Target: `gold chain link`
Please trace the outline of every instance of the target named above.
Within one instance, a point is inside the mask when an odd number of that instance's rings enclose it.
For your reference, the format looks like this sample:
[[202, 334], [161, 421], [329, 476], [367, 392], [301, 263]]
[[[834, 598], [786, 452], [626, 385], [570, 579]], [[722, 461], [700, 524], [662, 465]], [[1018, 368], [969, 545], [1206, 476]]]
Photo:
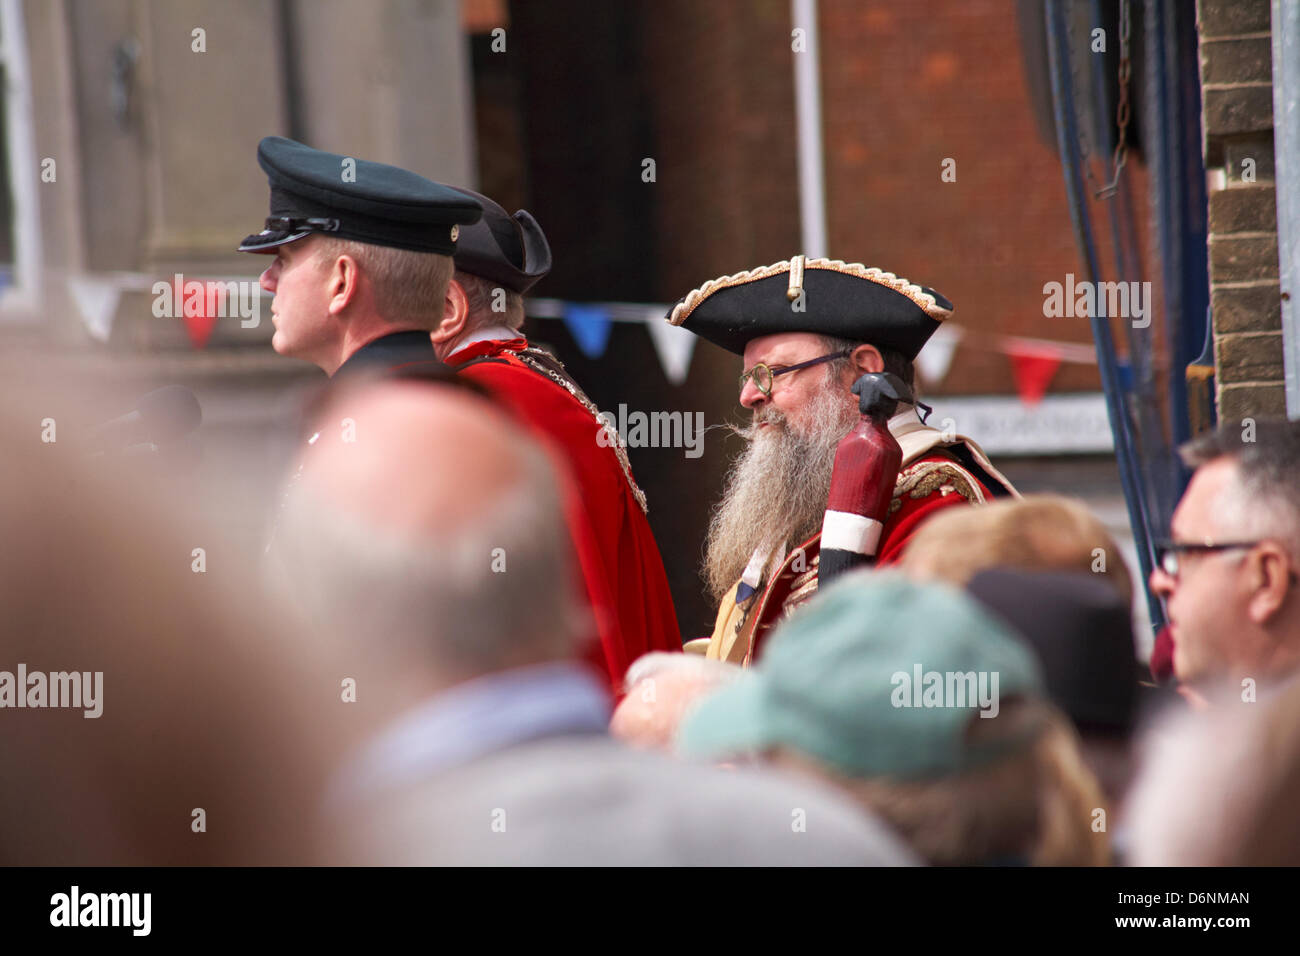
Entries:
[[[597, 408], [579, 387], [527, 353], [535, 350], [531, 347], [516, 353], [518, 358], [528, 367], [550, 379], [570, 393], [593, 417], [605, 431], [608, 441], [613, 448], [625, 478], [634, 497], [643, 512], [648, 515], [648, 505], [646, 497], [635, 481], [630, 464], [621, 436], [602, 419]], [[537, 350], [549, 360], [562, 365], [553, 355]]]

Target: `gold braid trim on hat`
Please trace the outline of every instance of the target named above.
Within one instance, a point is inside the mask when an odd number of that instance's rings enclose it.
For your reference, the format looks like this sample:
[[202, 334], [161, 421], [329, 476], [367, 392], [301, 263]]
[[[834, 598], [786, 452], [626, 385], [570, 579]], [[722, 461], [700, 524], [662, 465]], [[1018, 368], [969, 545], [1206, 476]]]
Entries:
[[[931, 294], [924, 292], [921, 287], [905, 279], [875, 267], [867, 267], [862, 264], [822, 258], [800, 258], [804, 270], [817, 269], [839, 272], [876, 282], [908, 297], [932, 319], [942, 321], [950, 315], [952, 310], [941, 307]], [[708, 281], [690, 292], [674, 307], [668, 319], [671, 324], [680, 326], [703, 301], [720, 290], [750, 283], [791, 270], [794, 259], [784, 261]]]

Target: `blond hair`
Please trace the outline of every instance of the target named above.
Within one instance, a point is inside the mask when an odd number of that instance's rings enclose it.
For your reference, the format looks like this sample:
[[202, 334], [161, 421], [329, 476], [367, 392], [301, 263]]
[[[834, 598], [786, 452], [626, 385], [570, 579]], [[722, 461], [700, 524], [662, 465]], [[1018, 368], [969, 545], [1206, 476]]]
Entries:
[[[938, 579], [964, 587], [977, 572], [995, 567], [1091, 572], [1103, 575], [1130, 605], [1134, 586], [1115, 539], [1105, 527], [1080, 501], [1057, 495], [1044, 494], [991, 502], [977, 508], [951, 508], [925, 522], [909, 541], [899, 566], [917, 577]], [[1104, 570], [1095, 570], [1100, 557]]]
[[900, 834], [918, 855], [933, 865], [962, 866], [1020, 862], [1033, 865], [1058, 866], [1108, 865], [1111, 857], [1106, 829], [1092, 830], [1097, 809], [1106, 810], [1099, 785], [1082, 760], [1077, 737], [1065, 718], [1048, 704], [1033, 700], [1006, 701], [997, 722], [972, 721], [971, 740], [994, 734], [1009, 741], [1024, 734], [1030, 741], [990, 764], [936, 778], [915, 780], [886, 777], [855, 778], [801, 754], [781, 750], [776, 761], [793, 765], [829, 781]]
[[422, 329], [434, 330], [442, 317], [447, 289], [454, 267], [452, 258], [438, 253], [418, 252], [324, 236], [316, 236], [314, 253], [318, 262], [324, 263], [344, 255], [351, 257], [370, 281], [374, 293], [376, 309], [383, 318], [391, 323], [413, 323]]

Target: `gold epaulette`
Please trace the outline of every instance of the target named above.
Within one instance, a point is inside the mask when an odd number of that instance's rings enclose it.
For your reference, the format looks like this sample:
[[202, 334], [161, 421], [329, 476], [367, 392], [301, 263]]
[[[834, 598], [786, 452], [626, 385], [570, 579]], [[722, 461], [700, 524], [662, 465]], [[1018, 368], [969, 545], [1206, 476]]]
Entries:
[[962, 466], [950, 460], [925, 460], [909, 466], [900, 472], [889, 508], [889, 515], [893, 514], [901, 508], [904, 494], [918, 500], [939, 491], [944, 496], [955, 492], [975, 504], [985, 503], [986, 499], [977, 479]]

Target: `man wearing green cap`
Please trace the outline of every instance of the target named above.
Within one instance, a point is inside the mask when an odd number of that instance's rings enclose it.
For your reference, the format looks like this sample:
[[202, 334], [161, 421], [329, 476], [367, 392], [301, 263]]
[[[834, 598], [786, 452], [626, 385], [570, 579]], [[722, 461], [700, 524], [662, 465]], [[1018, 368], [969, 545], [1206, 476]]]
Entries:
[[685, 755], [718, 759], [757, 755], [839, 786], [892, 825], [930, 862], [947, 865], [1047, 862], [1064, 864], [1098, 862], [1107, 854], [1105, 832], [1091, 829], [1091, 810], [1101, 804], [1095, 781], [1062, 785], [1056, 766], [1082, 766], [1069, 737], [1057, 734], [1062, 719], [1044, 699], [1039, 668], [1029, 649], [967, 595], [944, 585], [916, 583], [895, 571], [857, 572], [830, 586], [773, 635], [762, 661], [742, 679], [699, 703], [679, 732], [678, 747]]
[[[744, 358], [739, 402], [752, 412], [752, 426], [737, 431], [750, 443], [731, 468], [722, 500], [713, 513], [706, 546], [705, 574], [710, 592], [719, 605], [715, 629], [706, 649], [709, 657], [745, 664], [755, 660], [766, 632], [816, 591], [824, 525], [840, 514], [828, 508], [838, 443], [860, 420], [859, 404], [850, 387], [865, 373], [892, 372], [909, 391], [914, 389], [913, 361], [929, 337], [951, 313], [952, 305], [939, 293], [882, 270], [836, 260], [795, 256], [790, 260], [709, 281], [677, 302], [667, 319]], [[858, 522], [852, 544], [885, 565], [896, 559], [915, 528], [935, 511], [1016, 493], [973, 440], [927, 426], [912, 403], [902, 403], [888, 421], [888, 429], [903, 451], [901, 471], [877, 477], [894, 488], [881, 521]]]

